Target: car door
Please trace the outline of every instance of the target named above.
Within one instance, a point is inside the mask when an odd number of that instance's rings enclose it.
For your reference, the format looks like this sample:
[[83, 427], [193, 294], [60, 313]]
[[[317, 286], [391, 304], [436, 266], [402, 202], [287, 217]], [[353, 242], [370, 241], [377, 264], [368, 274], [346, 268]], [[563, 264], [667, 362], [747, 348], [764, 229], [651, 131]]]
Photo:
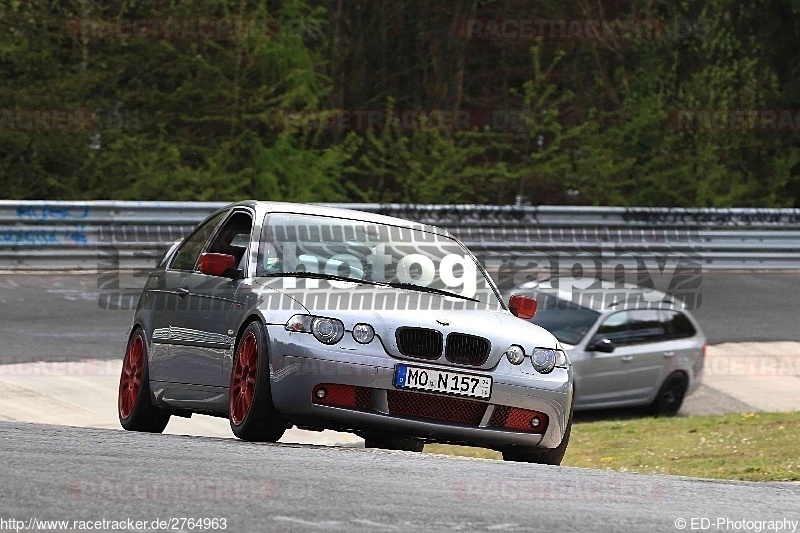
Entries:
[[253, 215], [246, 208], [237, 208], [232, 211], [201, 252], [232, 255], [241, 274], [208, 275], [199, 271], [197, 266], [185, 276], [179, 290], [185, 294], [179, 301], [170, 321], [170, 330], [172, 335], [171, 358], [172, 367], [171, 381], [184, 384], [223, 387], [228, 385], [223, 377], [223, 363], [226, 352], [232, 349], [234, 334], [228, 331], [228, 320], [235, 301], [235, 296], [247, 265], [247, 255], [253, 224]]
[[639, 403], [647, 402], [654, 397], [665, 376], [665, 360], [673, 356], [674, 352], [669, 345], [669, 340], [661, 311], [654, 309], [637, 309], [628, 311], [628, 329], [626, 346], [620, 349], [624, 354], [623, 361], [626, 366], [626, 384], [627, 394], [630, 400]]
[[[628, 385], [626, 376], [630, 352], [627, 348], [628, 320], [628, 311], [618, 311], [603, 317], [595, 333], [590, 339], [580, 357], [573, 361], [576, 379], [576, 404], [590, 406], [600, 406], [626, 400], [628, 396]], [[608, 353], [590, 349], [593, 343], [607, 338], [615, 345], [614, 351]]]
[[159, 349], [159, 362], [150, 370], [156, 372], [159, 380], [174, 381], [178, 378], [179, 373], [176, 367], [176, 359], [180, 360], [186, 356], [183, 345], [181, 341], [183, 337], [174, 333], [172, 328], [175, 312], [184, 312], [181, 308], [186, 309], [188, 292], [186, 286], [195, 269], [199, 256], [220, 223], [228, 215], [228, 211], [224, 211], [215, 215], [199, 227], [183, 241], [165, 271], [162, 292], [163, 301], [167, 303], [160, 316], [157, 329], [158, 335], [154, 332], [154, 344], [158, 338], [158, 342], [168, 349]]

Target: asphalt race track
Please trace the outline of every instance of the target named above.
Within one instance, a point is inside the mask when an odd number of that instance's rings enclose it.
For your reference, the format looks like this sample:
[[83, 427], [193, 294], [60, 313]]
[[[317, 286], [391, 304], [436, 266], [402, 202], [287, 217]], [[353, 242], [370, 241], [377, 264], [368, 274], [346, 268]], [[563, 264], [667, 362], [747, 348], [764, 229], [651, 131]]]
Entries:
[[[232, 439], [127, 433], [122, 431], [0, 421], [0, 530], [15, 529], [2, 520], [128, 521], [224, 519], [225, 531], [606, 531], [673, 531], [699, 529], [719, 531], [755, 530], [754, 520], [800, 520], [800, 484], [728, 482], [525, 464], [338, 446], [248, 443]], [[0, 274], [0, 363], [120, 358], [142, 278], [130, 277], [111, 287], [95, 274]], [[795, 302], [800, 299], [800, 274], [704, 273], [702, 281], [702, 306], [694, 311], [711, 342], [800, 341]], [[160, 530], [198, 531], [197, 523], [164, 522]], [[131, 295], [120, 310], [103, 298], [118, 291]], [[714, 397], [702, 397], [702, 403], [713, 403]], [[110, 523], [93, 529], [112, 530]]]
[[[125, 335], [130, 324], [136, 299], [145, 278], [124, 274], [120, 280], [109, 280], [98, 274], [16, 274], [0, 274], [0, 363], [89, 358], [120, 358], [124, 350]], [[800, 330], [797, 326], [797, 303], [800, 299], [800, 273], [736, 273], [704, 272], [700, 289], [702, 297], [700, 308], [692, 310], [703, 327], [710, 344], [725, 342], [800, 341]], [[117, 294], [124, 296], [116, 300]]]
[[559, 531], [614, 532], [676, 531], [676, 520], [698, 518], [741, 520], [798, 520], [799, 484], [720, 482], [673, 477], [608, 472], [358, 448], [257, 444], [225, 439], [136, 434], [114, 431], [0, 422], [0, 518], [68, 520], [151, 520], [188, 517], [227, 519], [227, 531]]

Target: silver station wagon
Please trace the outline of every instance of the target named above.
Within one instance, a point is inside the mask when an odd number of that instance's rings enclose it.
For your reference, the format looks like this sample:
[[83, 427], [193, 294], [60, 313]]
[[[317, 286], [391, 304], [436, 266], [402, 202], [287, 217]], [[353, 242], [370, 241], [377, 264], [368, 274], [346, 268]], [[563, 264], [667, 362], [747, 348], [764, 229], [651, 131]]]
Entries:
[[462, 244], [442, 229], [369, 213], [308, 205], [249, 201], [231, 205], [212, 214], [182, 241], [174, 245], [147, 278], [129, 335], [119, 390], [119, 420], [126, 430], [162, 432], [171, 415], [187, 417], [199, 412], [228, 418], [234, 435], [252, 441], [277, 441], [289, 427], [351, 431], [365, 438], [366, 446], [420, 451], [427, 442], [457, 443], [499, 449], [506, 460], [560, 464], [568, 442], [572, 420], [572, 367], [556, 337], [526, 320], [535, 314], [536, 300], [514, 294], [506, 304], [482, 266]]
[[692, 393], [700, 385], [705, 354], [706, 342], [700, 326], [679, 300], [657, 290], [605, 280], [593, 280], [590, 290], [575, 290], [568, 279], [561, 283], [557, 279], [530, 282], [519, 286], [520, 292], [536, 298], [539, 309], [531, 321], [546, 328], [555, 335], [569, 354], [575, 373], [575, 410], [647, 406], [653, 414], [671, 416], [678, 412], [686, 395]]

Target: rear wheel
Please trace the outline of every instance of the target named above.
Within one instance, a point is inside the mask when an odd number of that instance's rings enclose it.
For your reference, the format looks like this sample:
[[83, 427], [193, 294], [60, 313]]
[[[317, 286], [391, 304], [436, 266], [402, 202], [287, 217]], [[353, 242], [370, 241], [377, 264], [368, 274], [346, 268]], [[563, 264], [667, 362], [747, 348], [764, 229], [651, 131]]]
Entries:
[[424, 448], [424, 444], [421, 440], [412, 438], [393, 437], [381, 435], [367, 435], [365, 438], [365, 448], [376, 448], [417, 452], [421, 452]]
[[679, 371], [669, 375], [662, 385], [655, 399], [650, 408], [653, 413], [657, 416], [675, 416], [679, 411], [688, 388], [688, 381], [685, 375]]
[[243, 440], [269, 442], [275, 442], [281, 437], [289, 425], [285, 419], [278, 413], [272, 401], [270, 383], [269, 364], [262, 323], [254, 321], [247, 326], [237, 342], [231, 376], [229, 396], [229, 418], [231, 428], [235, 436]]
[[123, 364], [120, 380], [118, 395], [118, 414], [121, 425], [125, 430], [159, 433], [163, 432], [171, 416], [152, 404], [149, 382], [149, 375], [147, 351], [147, 344], [142, 330], [137, 328], [129, 340]]
[[517, 447], [508, 448], [502, 451], [503, 459], [507, 461], [523, 462], [553, 465], [560, 465], [565, 454], [570, 438], [571, 430], [573, 419], [571, 409], [565, 433], [559, 446], [553, 449], [543, 450], [535, 448]]

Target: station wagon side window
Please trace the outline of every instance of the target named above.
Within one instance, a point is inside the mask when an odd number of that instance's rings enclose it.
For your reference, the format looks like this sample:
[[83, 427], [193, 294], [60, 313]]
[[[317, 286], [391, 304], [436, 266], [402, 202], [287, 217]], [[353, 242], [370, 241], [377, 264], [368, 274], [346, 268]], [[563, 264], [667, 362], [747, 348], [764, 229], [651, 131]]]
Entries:
[[170, 266], [171, 269], [175, 270], [194, 271], [199, 257], [199, 256], [208, 240], [221, 220], [223, 219], [227, 212], [222, 212], [210, 219], [189, 236], [180, 246]]
[[662, 313], [662, 321], [664, 322], [669, 338], [676, 339], [689, 338], [695, 336], [697, 332], [695, 328], [687, 316], [682, 312], [670, 310], [665, 310], [660, 312]]
[[609, 316], [600, 326], [596, 336], [600, 338], [609, 338], [616, 346], [620, 346], [665, 341], [668, 337], [666, 329], [658, 310], [641, 310], [620, 311]]

